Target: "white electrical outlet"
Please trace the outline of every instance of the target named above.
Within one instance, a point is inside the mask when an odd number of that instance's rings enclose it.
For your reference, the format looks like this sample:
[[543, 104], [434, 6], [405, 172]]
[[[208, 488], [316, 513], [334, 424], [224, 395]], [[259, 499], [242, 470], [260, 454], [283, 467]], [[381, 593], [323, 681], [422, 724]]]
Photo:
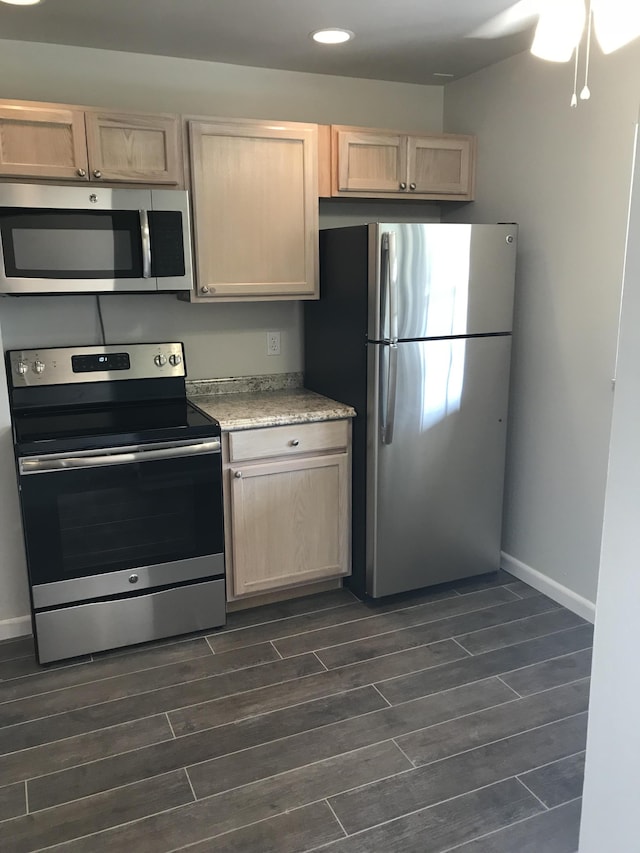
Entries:
[[272, 356], [279, 356], [281, 353], [281, 340], [280, 331], [267, 331], [267, 355]]

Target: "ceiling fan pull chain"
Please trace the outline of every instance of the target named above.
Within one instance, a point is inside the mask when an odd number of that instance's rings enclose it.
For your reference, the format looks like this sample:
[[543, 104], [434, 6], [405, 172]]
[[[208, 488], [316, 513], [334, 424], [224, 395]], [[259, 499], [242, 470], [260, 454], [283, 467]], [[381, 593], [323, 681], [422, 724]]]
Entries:
[[586, 56], [585, 79], [585, 84], [580, 94], [580, 100], [587, 100], [590, 98], [591, 94], [588, 84], [588, 79], [590, 60], [591, 41], [593, 20], [592, 5], [592, 0], [589, 0], [588, 11], [588, 28], [587, 37]]
[[575, 59], [574, 82], [573, 93], [571, 99], [570, 106], [573, 108], [577, 108], [578, 104], [577, 87], [578, 74], [579, 66], [579, 62], [580, 42], [576, 45], [575, 54]]

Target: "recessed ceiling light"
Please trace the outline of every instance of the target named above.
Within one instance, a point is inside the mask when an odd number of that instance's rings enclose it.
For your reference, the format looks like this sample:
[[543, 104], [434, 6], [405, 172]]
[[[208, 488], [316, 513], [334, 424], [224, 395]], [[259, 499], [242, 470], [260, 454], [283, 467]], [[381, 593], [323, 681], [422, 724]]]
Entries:
[[311, 38], [317, 42], [324, 44], [338, 44], [346, 42], [354, 38], [354, 34], [352, 31], [340, 28], [329, 28], [316, 31], [311, 34]]
[[2, 0], [0, 1], [9, 4], [23, 6], [35, 5], [41, 2], [41, 0]]

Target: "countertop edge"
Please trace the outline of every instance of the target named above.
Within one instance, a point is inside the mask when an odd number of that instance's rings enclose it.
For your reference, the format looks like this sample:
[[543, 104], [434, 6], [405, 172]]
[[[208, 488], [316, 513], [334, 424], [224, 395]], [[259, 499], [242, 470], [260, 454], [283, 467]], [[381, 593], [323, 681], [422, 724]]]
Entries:
[[[353, 407], [304, 389], [300, 389], [290, 395], [285, 391], [275, 391], [248, 393], [221, 396], [217, 395], [189, 395], [190, 401], [208, 415], [217, 419], [223, 432], [231, 432], [262, 428], [337, 420], [350, 419], [358, 415]], [[265, 406], [265, 398], [269, 398], [267, 411], [261, 411]], [[241, 410], [236, 414], [236, 407]]]

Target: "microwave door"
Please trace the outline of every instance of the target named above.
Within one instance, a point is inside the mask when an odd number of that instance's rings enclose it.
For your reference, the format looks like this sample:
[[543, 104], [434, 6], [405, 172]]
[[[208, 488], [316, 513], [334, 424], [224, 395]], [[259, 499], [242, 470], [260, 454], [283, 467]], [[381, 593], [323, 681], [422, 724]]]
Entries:
[[151, 274], [147, 210], [50, 210], [23, 208], [0, 210], [0, 229], [4, 278], [3, 291], [17, 293], [71, 293], [156, 290]]

